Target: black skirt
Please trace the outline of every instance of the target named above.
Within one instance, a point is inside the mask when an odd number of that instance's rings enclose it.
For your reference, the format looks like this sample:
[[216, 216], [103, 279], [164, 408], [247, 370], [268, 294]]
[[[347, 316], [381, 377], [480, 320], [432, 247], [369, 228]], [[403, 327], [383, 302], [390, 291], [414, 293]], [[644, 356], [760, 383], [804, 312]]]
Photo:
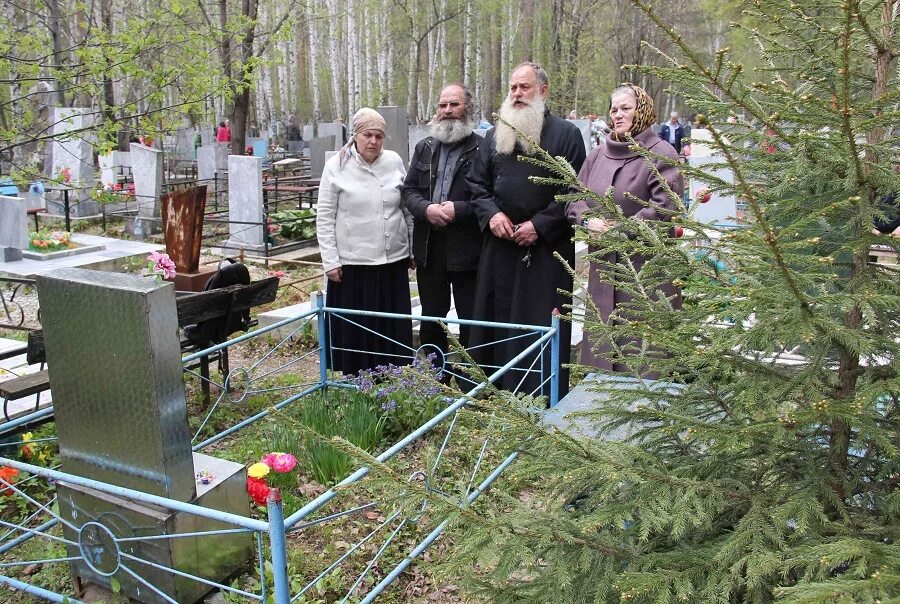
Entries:
[[[415, 352], [412, 348], [412, 319], [395, 319], [330, 313], [327, 318], [327, 357], [328, 368], [349, 375], [381, 365], [409, 365]], [[326, 294], [326, 307], [395, 313], [410, 315], [411, 305], [408, 272], [408, 259], [382, 265], [343, 265], [341, 283], [329, 281]]]

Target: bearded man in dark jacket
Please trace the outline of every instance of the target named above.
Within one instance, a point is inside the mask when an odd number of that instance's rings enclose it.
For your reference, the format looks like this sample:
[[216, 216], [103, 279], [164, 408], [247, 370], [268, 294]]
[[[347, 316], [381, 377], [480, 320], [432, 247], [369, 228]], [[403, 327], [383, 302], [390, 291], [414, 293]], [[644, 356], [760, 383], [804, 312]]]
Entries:
[[[488, 133], [475, 158], [468, 180], [472, 207], [483, 232], [483, 243], [476, 290], [475, 318], [480, 320], [550, 326], [554, 311], [564, 312], [571, 303], [572, 277], [554, 253], [562, 257], [574, 268], [574, 248], [571, 226], [565, 216], [564, 205], [557, 202], [555, 196], [565, 192], [562, 188], [531, 182], [529, 176], [551, 177], [548, 171], [518, 158], [533, 153], [531, 140], [553, 156], [563, 156], [577, 173], [586, 157], [585, 144], [576, 126], [549, 113], [544, 106], [549, 83], [546, 72], [536, 63], [522, 63], [511, 74], [509, 94], [500, 111], [501, 121]], [[568, 372], [559, 365], [569, 362], [571, 343], [571, 323], [560, 321], [560, 364], [552, 368], [549, 344], [538, 361], [532, 354], [505, 375], [502, 387], [528, 393], [543, 394], [551, 400], [568, 392]], [[538, 338], [522, 338], [523, 331], [494, 328], [474, 328], [472, 334], [473, 356], [484, 366], [498, 367], [510, 361]], [[551, 393], [550, 369], [559, 372], [559, 389]], [[503, 120], [527, 136], [522, 137]]]
[[[464, 85], [447, 85], [441, 92], [436, 113], [431, 124], [429, 136], [417, 144], [402, 190], [404, 204], [414, 217], [413, 254], [416, 265], [418, 289], [423, 316], [446, 317], [451, 307], [451, 293], [458, 318], [471, 319], [473, 315], [476, 275], [481, 246], [481, 233], [469, 202], [466, 180], [472, 160], [482, 139], [473, 133], [474, 120], [472, 95]], [[422, 344], [432, 344], [445, 354], [448, 346], [446, 333], [439, 323], [424, 321], [420, 324], [420, 340]], [[464, 325], [460, 329], [460, 342], [464, 346], [468, 343], [469, 327]]]

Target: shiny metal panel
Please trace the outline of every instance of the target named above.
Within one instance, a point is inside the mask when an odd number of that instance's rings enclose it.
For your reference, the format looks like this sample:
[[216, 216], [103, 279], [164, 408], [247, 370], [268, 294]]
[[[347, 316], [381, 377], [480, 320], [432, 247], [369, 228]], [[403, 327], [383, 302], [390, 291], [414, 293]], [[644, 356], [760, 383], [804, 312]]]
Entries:
[[[225, 533], [174, 538], [150, 538], [161, 535], [174, 535], [236, 529], [234, 525], [106, 494], [89, 488], [57, 482], [61, 517], [76, 527], [96, 522], [107, 528], [117, 543], [99, 543], [95, 546], [96, 556], [91, 564], [82, 559], [71, 563], [74, 574], [95, 583], [109, 587], [113, 576], [121, 587], [121, 593], [146, 604], [162, 603], [167, 601], [131, 574], [135, 573], [168, 597], [180, 603], [196, 602], [213, 587], [194, 579], [164, 571], [142, 561], [166, 567], [214, 582], [220, 582], [245, 566], [253, 553], [252, 532]], [[248, 517], [250, 512], [249, 501], [245, 491], [246, 471], [243, 465], [194, 453], [194, 462], [198, 470], [209, 470], [216, 478], [208, 485], [197, 484], [198, 497], [190, 503]], [[77, 544], [88, 540], [70, 527], [64, 526], [64, 536]], [[69, 545], [66, 552], [71, 556], [81, 556], [79, 547]]]
[[37, 278], [50, 381], [53, 394], [63, 471], [185, 502], [196, 496], [186, 411], [174, 287], [145, 277], [72, 268], [57, 270]]

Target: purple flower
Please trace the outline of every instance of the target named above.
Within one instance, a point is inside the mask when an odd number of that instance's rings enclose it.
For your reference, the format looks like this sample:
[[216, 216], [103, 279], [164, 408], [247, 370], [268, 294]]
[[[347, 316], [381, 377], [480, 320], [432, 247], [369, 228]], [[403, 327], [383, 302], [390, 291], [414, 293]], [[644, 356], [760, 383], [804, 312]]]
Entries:
[[381, 404], [381, 410], [386, 412], [395, 409], [397, 405], [397, 401], [390, 399], [386, 402]]

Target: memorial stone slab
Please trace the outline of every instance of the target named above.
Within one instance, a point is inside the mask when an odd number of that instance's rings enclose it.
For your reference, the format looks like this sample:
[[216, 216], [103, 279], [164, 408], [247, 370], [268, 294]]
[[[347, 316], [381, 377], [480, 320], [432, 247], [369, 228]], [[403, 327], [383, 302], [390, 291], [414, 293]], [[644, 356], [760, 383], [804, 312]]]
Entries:
[[399, 154], [405, 166], [408, 166], [409, 160], [409, 127], [407, 112], [404, 107], [390, 106], [377, 107], [377, 111], [384, 117], [386, 124], [386, 128], [384, 148], [391, 150]]
[[261, 252], [265, 247], [263, 223], [265, 219], [262, 185], [262, 158], [253, 156], [229, 155], [228, 160], [229, 177], [228, 181], [230, 236], [225, 247], [247, 249]]
[[29, 201], [20, 197], [13, 197], [0, 195], [0, 248], [8, 247], [21, 250], [29, 248], [27, 208]]
[[[52, 125], [53, 143], [51, 147], [52, 162], [51, 177], [58, 178], [66, 169], [72, 178], [68, 183], [74, 190], [70, 192], [70, 215], [78, 217], [97, 214], [98, 204], [87, 193], [93, 186], [95, 177], [92, 138], [86, 131], [94, 122], [92, 109], [85, 108], [59, 107], [52, 110]], [[61, 199], [53, 199], [49, 209], [53, 214], [64, 214], [64, 206]]]
[[197, 149], [197, 161], [198, 179], [202, 181], [214, 179], [217, 171], [216, 162], [216, 148], [212, 145], [203, 145]]
[[175, 133], [175, 155], [177, 159], [186, 161], [195, 159], [195, 148], [194, 144], [197, 132], [195, 128], [191, 127], [179, 128]]
[[302, 129], [302, 136], [304, 141], [309, 141], [315, 137], [315, 130], [314, 125], [310, 124], [305, 124]]
[[328, 151], [334, 151], [335, 141], [335, 136], [328, 136], [326, 137], [319, 137], [315, 138], [310, 141], [310, 160], [311, 174], [312, 178], [320, 178], [323, 172], [326, 159], [325, 154]]
[[590, 153], [592, 148], [591, 141], [591, 124], [590, 120], [576, 119], [578, 120], [568, 120], [578, 128], [584, 141], [586, 153]]
[[200, 128], [201, 142], [201, 146], [211, 145], [216, 142], [214, 129], [211, 127], [204, 126]]
[[318, 137], [334, 136], [334, 146], [331, 150], [338, 150], [344, 145], [344, 128], [343, 124], [335, 123], [321, 123], [318, 127]]
[[[160, 217], [160, 197], [162, 189], [163, 173], [163, 154], [160, 150], [136, 143], [131, 143], [132, 172], [135, 186], [135, 195], [138, 206], [138, 217], [142, 219], [147, 218], [153, 219]], [[154, 220], [141, 220], [142, 231], [144, 235], [160, 231], [160, 224]], [[135, 228], [135, 235], [139, 234]]]
[[228, 171], [229, 167], [229, 155], [231, 152], [231, 143], [215, 143], [213, 147], [215, 154], [215, 164], [217, 172], [221, 175]]
[[412, 157], [416, 146], [419, 142], [429, 136], [430, 132], [430, 126], [426, 125], [410, 125], [408, 137], [409, 141], [409, 157]]

